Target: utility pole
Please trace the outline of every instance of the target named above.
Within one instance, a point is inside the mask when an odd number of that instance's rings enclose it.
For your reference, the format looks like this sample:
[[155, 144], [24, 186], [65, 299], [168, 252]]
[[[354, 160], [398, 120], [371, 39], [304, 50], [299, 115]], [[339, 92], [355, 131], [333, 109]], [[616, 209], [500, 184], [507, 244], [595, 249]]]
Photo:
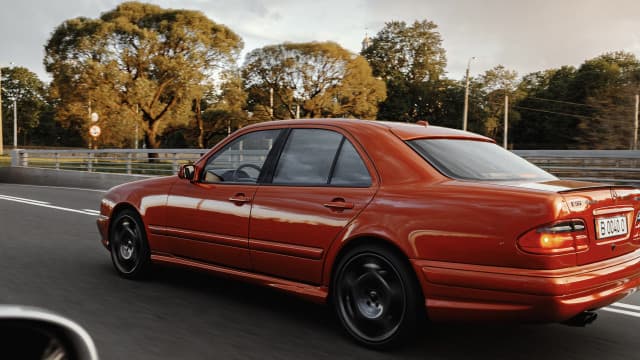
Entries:
[[14, 150], [18, 148], [17, 141], [17, 101], [15, 97], [13, 100], [13, 146]]
[[503, 146], [506, 150], [508, 146], [508, 121], [509, 101], [509, 96], [505, 94], [505, 98], [504, 119], [504, 131]]
[[465, 94], [464, 101], [463, 122], [463, 131], [467, 131], [468, 115], [468, 109], [469, 103], [468, 105], [470, 78], [470, 67], [471, 61], [476, 57], [473, 57], [469, 58], [468, 63], [466, 70], [466, 79]]
[[635, 117], [634, 136], [633, 149], [637, 151], [638, 135], [639, 120], [640, 100], [640, 94], [636, 94], [635, 99]]

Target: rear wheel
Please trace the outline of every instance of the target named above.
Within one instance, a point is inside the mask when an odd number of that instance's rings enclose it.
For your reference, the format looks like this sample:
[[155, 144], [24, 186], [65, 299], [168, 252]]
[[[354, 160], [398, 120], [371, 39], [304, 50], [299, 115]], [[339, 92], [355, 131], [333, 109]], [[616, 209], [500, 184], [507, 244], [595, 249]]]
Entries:
[[343, 326], [352, 337], [365, 346], [381, 349], [391, 347], [403, 342], [415, 335], [415, 331], [424, 316], [421, 291], [411, 270], [404, 260], [393, 251], [383, 246], [373, 245], [353, 248], [340, 260], [333, 282], [333, 302], [338, 316]]
[[110, 236], [110, 243], [111, 257], [114, 267], [120, 276], [130, 279], [139, 279], [145, 275], [150, 265], [150, 253], [143, 224], [138, 215], [135, 211], [127, 209], [120, 212], [115, 217], [111, 227]]

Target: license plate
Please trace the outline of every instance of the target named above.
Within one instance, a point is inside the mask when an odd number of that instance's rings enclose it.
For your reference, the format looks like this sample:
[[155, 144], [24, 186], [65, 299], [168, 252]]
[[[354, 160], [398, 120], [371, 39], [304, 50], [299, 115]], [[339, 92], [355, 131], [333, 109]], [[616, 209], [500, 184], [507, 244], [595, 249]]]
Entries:
[[627, 216], [614, 216], [616, 217], [601, 218], [596, 220], [596, 231], [599, 239], [609, 238], [622, 235], [626, 235], [628, 231], [627, 222]]

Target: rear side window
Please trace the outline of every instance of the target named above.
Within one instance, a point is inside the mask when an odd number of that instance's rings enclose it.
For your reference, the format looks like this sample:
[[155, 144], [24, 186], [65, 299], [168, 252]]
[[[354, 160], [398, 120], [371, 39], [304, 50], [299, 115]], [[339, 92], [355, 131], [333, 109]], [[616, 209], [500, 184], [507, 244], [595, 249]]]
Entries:
[[345, 186], [367, 187], [371, 185], [371, 178], [367, 169], [361, 158], [351, 143], [346, 139], [344, 139], [334, 170], [331, 180], [331, 185]]
[[371, 178], [367, 169], [359, 155], [351, 143], [342, 135], [334, 131], [319, 129], [293, 129], [290, 134], [285, 145], [275, 170], [272, 183], [286, 185], [318, 186], [323, 185], [363, 187], [368, 187], [371, 183]]
[[408, 141], [408, 144], [437, 169], [444, 174], [452, 178], [470, 180], [490, 180], [499, 181], [522, 180], [553, 180], [557, 178], [520, 157], [492, 143], [479, 141], [456, 139], [419, 139]]

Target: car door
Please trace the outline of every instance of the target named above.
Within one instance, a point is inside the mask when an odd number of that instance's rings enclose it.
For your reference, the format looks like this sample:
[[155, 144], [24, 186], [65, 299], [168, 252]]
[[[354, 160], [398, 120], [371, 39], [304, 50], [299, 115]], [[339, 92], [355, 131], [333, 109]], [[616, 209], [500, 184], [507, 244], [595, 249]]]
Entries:
[[170, 238], [170, 250], [174, 256], [237, 268], [250, 269], [248, 245], [249, 217], [252, 203], [262, 168], [281, 130], [261, 130], [242, 135], [214, 154], [208, 159], [196, 181], [183, 180], [175, 183], [168, 198], [167, 226], [162, 233]]
[[278, 161], [269, 177], [256, 193], [253, 204], [250, 227], [250, 240], [251, 258], [254, 271], [310, 283], [321, 283], [324, 255], [332, 242], [347, 225], [371, 200], [377, 187], [375, 172], [369, 162], [365, 162], [361, 152], [346, 135], [336, 130], [316, 128], [295, 128], [289, 132]]

